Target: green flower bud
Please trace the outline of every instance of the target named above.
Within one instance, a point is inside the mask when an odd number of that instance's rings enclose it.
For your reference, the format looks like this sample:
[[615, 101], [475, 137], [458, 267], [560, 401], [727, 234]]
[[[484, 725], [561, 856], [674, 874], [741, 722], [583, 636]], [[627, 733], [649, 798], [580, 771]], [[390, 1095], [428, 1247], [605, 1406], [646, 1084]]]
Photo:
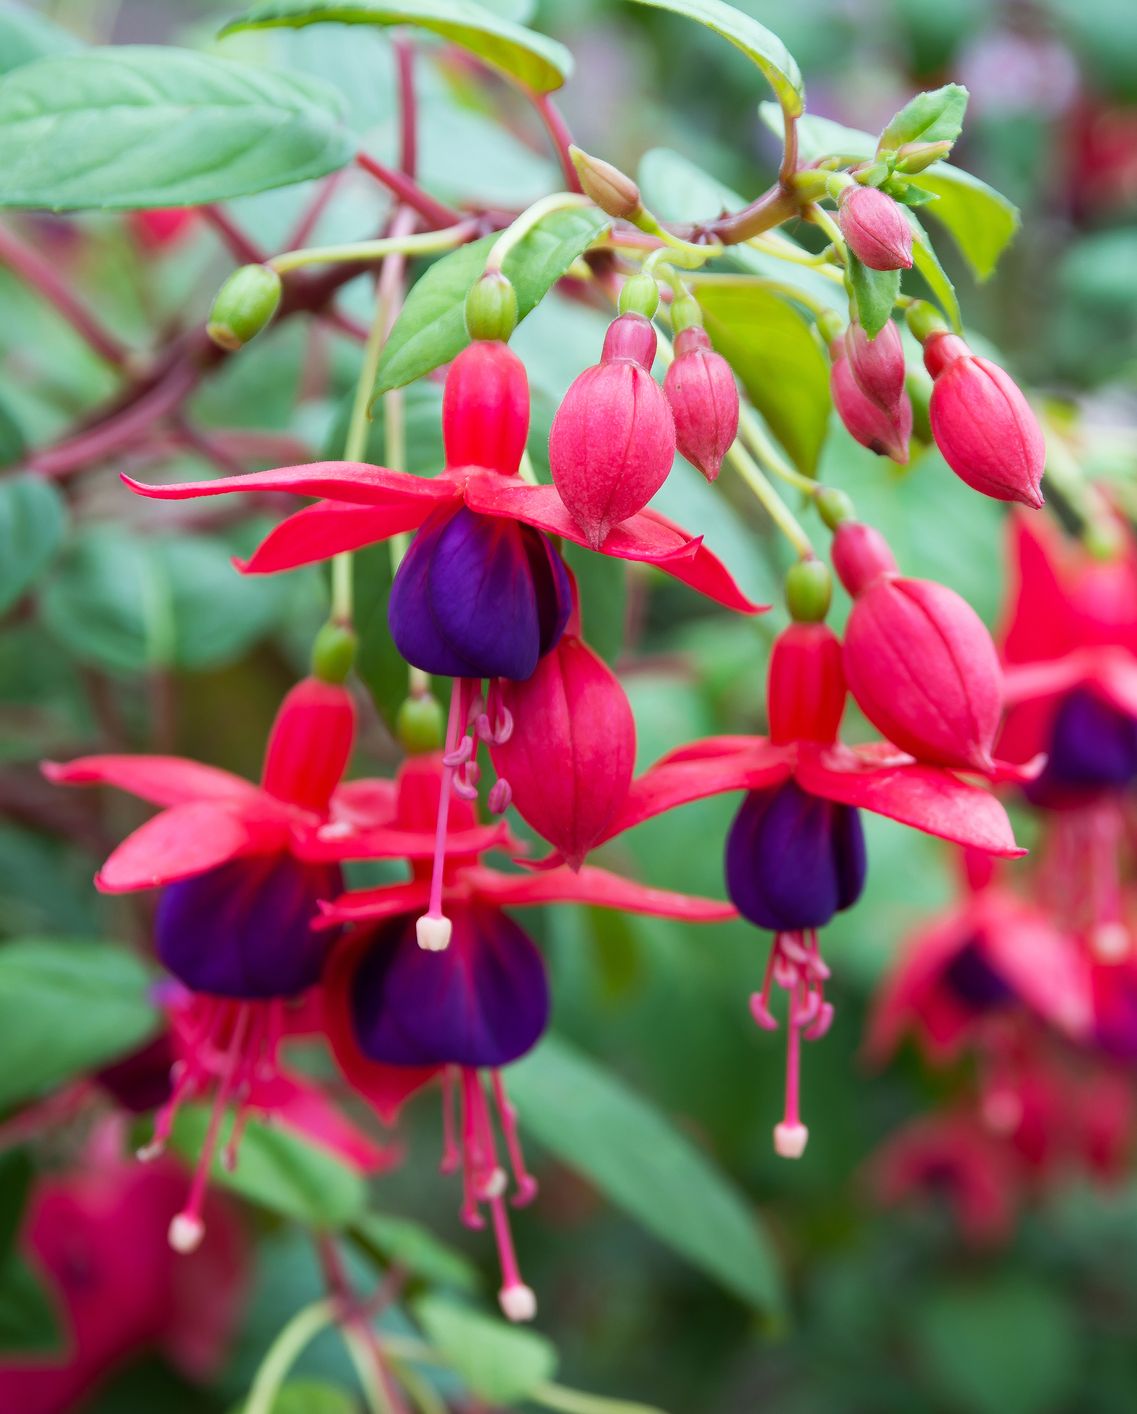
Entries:
[[354, 664], [358, 643], [357, 636], [352, 627], [329, 620], [320, 629], [314, 642], [311, 657], [311, 667], [312, 675], [322, 681], [339, 685], [345, 681]]
[[653, 318], [659, 306], [659, 292], [655, 279], [650, 275], [640, 272], [626, 280], [621, 289], [619, 299], [619, 311], [621, 315], [632, 313], [641, 315], [649, 320]]
[[824, 487], [818, 490], [814, 497], [818, 512], [824, 524], [831, 530], [835, 531], [839, 525], [855, 519], [855, 510], [851, 498], [844, 492], [836, 488]]
[[282, 292], [281, 278], [275, 270], [265, 264], [249, 264], [234, 271], [222, 285], [214, 301], [207, 327], [208, 335], [214, 343], [228, 350], [237, 350], [263, 330], [272, 319], [279, 305]]
[[396, 718], [396, 735], [406, 751], [413, 755], [423, 754], [440, 749], [444, 741], [445, 718], [442, 706], [430, 692], [406, 698], [399, 708]]
[[589, 154], [576, 146], [570, 146], [569, 153], [577, 173], [583, 192], [605, 213], [615, 218], [633, 220], [642, 208], [639, 188], [633, 180], [613, 165]]
[[518, 315], [518, 305], [516, 293], [511, 283], [501, 270], [488, 270], [476, 281], [467, 294], [465, 305], [465, 321], [470, 338], [477, 341], [507, 341], [516, 326]]
[[785, 581], [785, 595], [788, 609], [793, 621], [801, 623], [822, 622], [826, 617], [832, 597], [832, 577], [828, 567], [820, 559], [808, 559], [797, 562], [788, 572]]
[[685, 328], [695, 327], [701, 327], [703, 323], [702, 311], [696, 299], [691, 294], [683, 294], [673, 301], [671, 308], [671, 315], [673, 330], [676, 335]]
[[911, 175], [921, 172], [934, 163], [948, 156], [952, 150], [953, 142], [945, 141], [905, 144], [895, 155], [893, 162], [895, 170]]

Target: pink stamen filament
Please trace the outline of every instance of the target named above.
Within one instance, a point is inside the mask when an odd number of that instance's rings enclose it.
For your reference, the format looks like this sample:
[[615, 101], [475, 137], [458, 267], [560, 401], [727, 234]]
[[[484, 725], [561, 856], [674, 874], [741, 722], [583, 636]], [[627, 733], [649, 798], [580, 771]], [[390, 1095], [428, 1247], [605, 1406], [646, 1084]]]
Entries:
[[516, 1191], [511, 1201], [515, 1207], [522, 1207], [533, 1201], [539, 1191], [537, 1182], [527, 1169], [518, 1131], [516, 1110], [508, 1098], [500, 1073], [495, 1070], [492, 1074], [492, 1084], [502, 1131], [516, 1187]]
[[461, 732], [463, 699], [466, 695], [466, 679], [453, 681], [448, 718], [436, 829], [431, 881], [427, 913], [417, 921], [418, 944], [426, 950], [441, 951], [449, 945], [451, 932], [449, 920], [445, 918], [442, 905], [447, 829], [452, 785], [458, 764], [458, 739]]

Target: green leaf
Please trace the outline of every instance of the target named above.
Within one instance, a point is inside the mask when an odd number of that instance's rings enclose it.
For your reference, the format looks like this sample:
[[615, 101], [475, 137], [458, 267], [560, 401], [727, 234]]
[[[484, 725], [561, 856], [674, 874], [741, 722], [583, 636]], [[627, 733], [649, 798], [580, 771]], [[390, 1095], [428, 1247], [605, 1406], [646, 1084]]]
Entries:
[[149, 975], [139, 960], [121, 948], [93, 940], [23, 939], [0, 946], [0, 1033], [4, 1038], [4, 1063], [0, 1070], [0, 1108], [5, 1108], [43, 1094], [87, 1071], [99, 1068], [138, 1047], [154, 1032], [160, 1018], [148, 995]]
[[983, 280], [991, 275], [1002, 253], [1014, 237], [1020, 225], [1019, 210], [1009, 199], [968, 172], [945, 163], [939, 163], [909, 179], [911, 185], [929, 192], [939, 199], [929, 206], [929, 214], [945, 226], [969, 266], [978, 279]]
[[881, 271], [869, 268], [862, 263], [853, 251], [848, 249], [848, 271], [859, 321], [871, 339], [875, 337], [890, 319], [900, 287], [900, 270]]
[[0, 1352], [5, 1354], [40, 1355], [60, 1351], [63, 1345], [63, 1333], [54, 1301], [38, 1275], [20, 1255], [11, 1254], [0, 1270]]
[[927, 1371], [929, 1383], [943, 1398], [946, 1405], [969, 1414], [1039, 1414], [1065, 1407], [1077, 1388], [1080, 1367], [1074, 1313], [1057, 1292], [1010, 1273], [984, 1281], [962, 1281], [942, 1287], [915, 1309], [915, 1335], [919, 1355]]
[[62, 538], [66, 519], [63, 499], [52, 484], [38, 477], [18, 476], [0, 481], [0, 613], [7, 611], [33, 583], [54, 554]]
[[721, 0], [631, 0], [636, 3], [670, 11], [697, 21], [711, 29], [738, 48], [759, 67], [775, 91], [781, 106], [795, 117], [804, 111], [804, 83], [797, 63], [778, 37], [755, 19]]
[[80, 42], [75, 36], [45, 17], [11, 0], [0, 4], [0, 75], [49, 55], [66, 53], [81, 47]]
[[968, 89], [960, 85], [948, 84], [937, 89], [919, 93], [894, 115], [882, 133], [877, 148], [878, 152], [893, 151], [909, 143], [954, 142], [960, 135], [969, 97]]
[[536, 92], [549, 92], [562, 86], [573, 70], [572, 55], [563, 45], [468, 0], [405, 0], [395, 5], [376, 0], [263, 0], [223, 28], [222, 35], [245, 29], [276, 27], [297, 27], [332, 21], [346, 24], [411, 25], [434, 33], [470, 51], [489, 64]]
[[[225, 1144], [232, 1131], [232, 1116], [225, 1117], [210, 1171], [210, 1181], [274, 1212], [321, 1229], [341, 1228], [356, 1220], [365, 1208], [367, 1195], [363, 1178], [327, 1151], [308, 1142], [292, 1131], [250, 1119], [246, 1122], [240, 1139], [235, 1169], [226, 1169], [223, 1159]], [[191, 1163], [196, 1162], [205, 1142], [212, 1112], [208, 1105], [192, 1105], [180, 1110], [172, 1132], [172, 1146]]]
[[352, 1233], [367, 1249], [380, 1255], [386, 1262], [397, 1264], [413, 1276], [431, 1284], [473, 1291], [479, 1286], [479, 1277], [475, 1268], [463, 1254], [441, 1241], [426, 1227], [415, 1221], [386, 1214], [368, 1213], [352, 1226]]
[[912, 254], [914, 266], [922, 276], [955, 330], [961, 329], [961, 312], [954, 286], [941, 264], [924, 227], [910, 209], [906, 212], [913, 234]]
[[714, 347], [731, 363], [749, 396], [796, 465], [808, 475], [814, 474], [825, 437], [830, 406], [828, 361], [808, 319], [791, 302], [755, 283], [724, 277], [700, 279], [694, 286]]
[[431, 1294], [414, 1302], [412, 1308], [430, 1343], [436, 1347], [479, 1399], [496, 1404], [515, 1404], [529, 1397], [554, 1374], [558, 1360], [555, 1348], [544, 1336]]
[[[447, 255], [432, 265], [412, 288], [384, 350], [377, 373], [376, 396], [407, 383], [453, 359], [469, 342], [465, 326], [464, 303], [467, 292], [484, 270], [486, 257], [497, 237], [492, 234]], [[517, 293], [519, 319], [525, 318], [608, 224], [608, 217], [595, 210], [581, 207], [554, 211], [536, 224], [508, 254], [503, 266]]]
[[238, 657], [273, 626], [282, 612], [289, 591], [284, 581], [236, 575], [226, 545], [206, 537], [168, 536], [152, 539], [106, 525], [91, 527], [77, 538], [43, 593], [43, 617], [53, 633], [80, 660], [125, 673], [174, 668], [196, 670], [219, 666]]
[[27, 1149], [14, 1149], [0, 1156], [0, 1269], [9, 1261], [22, 1224], [26, 1205], [34, 1174], [34, 1167]]
[[[297, 1379], [289, 1381], [280, 1388], [266, 1414], [357, 1414], [359, 1407], [354, 1397], [339, 1386], [320, 1380]], [[247, 1405], [244, 1401], [234, 1409], [233, 1414], [244, 1414]]]
[[778, 1311], [782, 1304], [782, 1289], [774, 1255], [747, 1202], [709, 1158], [676, 1131], [657, 1110], [564, 1041], [548, 1036], [533, 1054], [511, 1069], [509, 1087], [526, 1131], [567, 1166], [583, 1174], [660, 1239], [746, 1301], [765, 1311]]
[[0, 81], [0, 138], [7, 156], [0, 172], [0, 205], [70, 210], [93, 207], [118, 209], [216, 202], [325, 175], [350, 161], [354, 147], [342, 123], [341, 104], [333, 89], [301, 76], [170, 47], [126, 46], [92, 49], [81, 54], [47, 58], [12, 71]]
[[566, 541], [562, 545], [562, 554], [575, 578], [579, 597], [581, 617], [589, 645], [611, 666], [618, 660], [624, 645], [625, 613], [628, 590], [628, 578], [624, 565], [611, 556], [597, 554]]

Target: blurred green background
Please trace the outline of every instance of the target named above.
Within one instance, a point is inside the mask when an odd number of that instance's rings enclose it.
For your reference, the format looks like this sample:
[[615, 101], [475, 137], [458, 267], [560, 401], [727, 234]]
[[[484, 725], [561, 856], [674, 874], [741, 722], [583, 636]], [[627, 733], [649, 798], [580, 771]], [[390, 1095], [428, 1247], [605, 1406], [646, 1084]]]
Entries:
[[[883, 1414], [924, 1409], [952, 1414], [1122, 1414], [1137, 1407], [1137, 1187], [1101, 1194], [1066, 1188], [1025, 1217], [1008, 1249], [982, 1257], [964, 1251], [944, 1212], [877, 1212], [869, 1196], [864, 1164], [885, 1135], [965, 1082], [966, 1075], [930, 1075], [910, 1055], [881, 1076], [858, 1060], [867, 1002], [904, 933], [952, 896], [951, 862], [938, 845], [872, 819], [868, 894], [824, 935], [838, 1017], [828, 1038], [803, 1056], [810, 1149], [797, 1165], [773, 1157], [769, 1130], [779, 1114], [783, 1040], [752, 1027], [746, 1000], [761, 978], [768, 940], [743, 925], [706, 930], [565, 908], [535, 924], [553, 968], [557, 1029], [651, 1100], [731, 1175], [767, 1227], [790, 1290], [785, 1320], [765, 1323], [557, 1164], [539, 1161], [543, 1198], [515, 1224], [520, 1255], [569, 1383], [653, 1403], [674, 1414]], [[137, 818], [128, 806], [57, 797], [37, 780], [34, 761], [101, 745], [181, 751], [254, 774], [265, 729], [324, 612], [317, 573], [238, 582], [227, 555], [251, 543], [268, 520], [166, 513], [157, 539], [108, 471], [73, 483], [35, 511], [46, 532], [34, 594], [12, 597], [0, 636], [0, 922], [4, 935], [137, 935], [145, 914], [97, 899], [88, 884], [93, 860]], [[959, 80], [973, 95], [956, 161], [1008, 193], [1022, 208], [1024, 227], [991, 283], [978, 287], [947, 248], [969, 327], [999, 348], [1015, 374], [1078, 407], [1104, 475], [1124, 467], [1137, 417], [1137, 6], [1130, 0], [793, 0], [737, 0], [782, 37], [805, 71], [810, 111], [875, 131], [915, 89]], [[529, 22], [568, 43], [578, 64], [561, 104], [578, 143], [634, 172], [647, 148], [672, 147], [748, 196], [769, 181], [777, 154], [755, 111], [761, 88], [744, 58], [698, 26], [608, 0], [541, 0]], [[678, 586], [616, 577], [594, 584], [590, 635], [617, 660], [636, 712], [641, 765], [697, 734], [761, 730], [765, 654], [780, 613], [753, 624], [710, 611]], [[821, 467], [892, 540], [905, 569], [955, 586], [994, 624], [1003, 590], [1000, 509], [970, 493], [928, 452], [901, 474], [833, 428]], [[352, 345], [324, 341], [316, 362], [296, 321], [248, 349], [193, 398], [204, 426], [288, 435], [314, 453], [333, 438], [357, 367]], [[229, 260], [207, 234], [141, 265], [119, 217], [40, 223], [39, 239], [70, 260], [74, 226], [86, 233], [77, 274], [108, 325], [138, 343], [171, 318], [202, 317]], [[423, 183], [440, 196], [522, 204], [558, 183], [532, 116], [505, 103], [514, 133], [498, 128], [476, 92], [423, 64]], [[11, 463], [108, 393], [108, 376], [66, 327], [0, 269], [0, 445]], [[95, 1407], [104, 1414], [227, 1409], [283, 1319], [320, 1289], [304, 1243], [282, 1230], [264, 1235], [254, 1296], [231, 1368], [217, 1391], [191, 1390], [150, 1361], [104, 1390]], [[331, 27], [227, 40], [219, 53], [254, 53], [333, 79], [378, 153], [395, 142], [389, 46], [379, 34]], [[692, 805], [612, 845], [597, 859], [667, 887], [722, 894], [720, 843], [734, 802]], [[657, 504], [706, 535], [750, 592], [775, 599], [781, 551], [750, 504], [713, 492], [684, 465]], [[517, 334], [534, 388], [534, 455], [560, 394], [599, 349], [603, 317], [554, 296]], [[214, 4], [62, 0], [39, 9], [80, 32], [119, 42], [202, 42], [230, 12]], [[428, 1100], [409, 1114], [410, 1162], [380, 1185], [378, 1204], [418, 1217], [483, 1263], [487, 1246], [461, 1230], [454, 1187], [434, 1173], [438, 1112]], [[280, 241], [307, 193], [291, 189], [232, 203], [233, 217], [268, 246]], [[427, 386], [410, 398], [411, 469], [438, 466], [437, 390]], [[350, 188], [328, 213], [317, 240], [369, 234], [379, 210], [369, 190]], [[398, 751], [377, 718], [366, 733], [359, 763], [393, 770]], [[190, 448], [169, 455], [163, 475], [205, 474]], [[302, 1368], [339, 1370], [342, 1356], [319, 1343]], [[495, 9], [526, 17], [524, 0], [495, 0]]]

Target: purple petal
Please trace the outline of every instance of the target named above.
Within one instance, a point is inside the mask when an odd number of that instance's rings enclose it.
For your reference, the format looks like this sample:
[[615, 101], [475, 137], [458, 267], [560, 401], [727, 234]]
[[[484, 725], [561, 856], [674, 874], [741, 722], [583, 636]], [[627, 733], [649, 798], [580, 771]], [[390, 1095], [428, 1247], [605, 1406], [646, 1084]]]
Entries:
[[731, 900], [748, 921], [776, 932], [822, 927], [838, 911], [854, 903], [863, 889], [867, 867], [864, 842], [858, 810], [807, 794], [791, 780], [774, 789], [749, 793], [732, 825], [726, 846], [726, 880]]
[[194, 992], [243, 999], [291, 997], [305, 990], [318, 980], [332, 939], [327, 932], [311, 929], [320, 900], [335, 898], [344, 886], [337, 866], [302, 864], [286, 854], [241, 857], [194, 878], [167, 886], [160, 897], [156, 922], [157, 954], [169, 971]]
[[149, 1043], [115, 1063], [100, 1070], [93, 1076], [94, 1081], [122, 1107], [132, 1113], [141, 1114], [154, 1110], [167, 1101], [171, 1092], [170, 1072], [176, 1058], [170, 1032], [163, 1031]]
[[996, 1009], [1014, 1000], [1015, 994], [1010, 985], [989, 963], [979, 939], [974, 938], [963, 945], [944, 969], [943, 983], [960, 1002], [974, 1011], [984, 1011]]
[[1026, 795], [1037, 804], [1046, 805], [1063, 793], [1121, 789], [1137, 779], [1137, 722], [1087, 690], [1078, 689], [1068, 695], [1059, 708], [1052, 727], [1046, 768], [1038, 779], [1026, 787]]
[[562, 636], [573, 607], [571, 580], [561, 555], [543, 533], [523, 526], [522, 533], [535, 588], [539, 625], [539, 656], [543, 656], [557, 646]]
[[360, 1050], [372, 1061], [397, 1065], [454, 1064], [475, 1067], [498, 1067], [519, 1058], [537, 1042], [548, 1021], [550, 1003], [546, 969], [540, 953], [524, 931], [501, 911], [481, 904], [452, 908], [453, 933], [448, 949], [437, 953], [419, 948], [413, 919], [397, 919], [376, 929], [373, 943], [359, 965], [352, 983], [352, 1018]]

